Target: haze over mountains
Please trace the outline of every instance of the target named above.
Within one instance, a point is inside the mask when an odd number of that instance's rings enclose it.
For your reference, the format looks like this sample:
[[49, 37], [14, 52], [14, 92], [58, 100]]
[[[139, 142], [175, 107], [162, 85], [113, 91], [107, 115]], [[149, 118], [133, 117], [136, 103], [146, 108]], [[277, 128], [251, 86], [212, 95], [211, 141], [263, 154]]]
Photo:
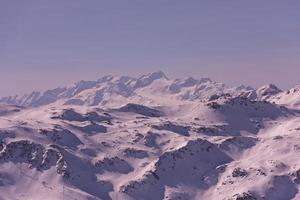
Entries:
[[300, 161], [298, 157], [300, 150], [300, 86], [284, 91], [271, 84], [257, 89], [246, 86], [230, 87], [206, 78], [169, 79], [163, 72], [155, 72], [138, 78], [106, 76], [94, 81], [81, 81], [73, 85], [25, 95], [0, 98], [0, 117], [0, 199], [52, 199], [107, 200], [111, 199], [138, 200], [188, 200], [192, 199], [235, 200], [279, 200], [300, 199]]

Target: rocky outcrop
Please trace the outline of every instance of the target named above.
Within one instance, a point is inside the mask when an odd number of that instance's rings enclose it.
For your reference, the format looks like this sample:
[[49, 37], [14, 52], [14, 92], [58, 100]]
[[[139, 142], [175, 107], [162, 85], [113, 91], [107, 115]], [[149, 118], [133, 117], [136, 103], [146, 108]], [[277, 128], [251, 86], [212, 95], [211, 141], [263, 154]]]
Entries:
[[163, 124], [153, 125], [151, 127], [157, 130], [162, 130], [169, 131], [179, 134], [179, 135], [188, 136], [189, 134], [190, 127], [179, 125], [175, 124], [171, 122], [164, 122]]
[[46, 148], [40, 144], [25, 140], [20, 140], [18, 141], [14, 141], [7, 144], [3, 148], [0, 153], [0, 163], [10, 162], [17, 163], [24, 163], [28, 164], [30, 168], [34, 168], [40, 171], [48, 170], [53, 166], [55, 166], [58, 174], [62, 175], [64, 177], [69, 177], [69, 171], [67, 163], [63, 155], [59, 149], [50, 147]]
[[127, 105], [115, 110], [122, 112], [130, 112], [138, 114], [149, 117], [160, 117], [164, 115], [161, 111], [141, 105], [137, 104], [129, 103], [131, 104], [125, 104]]
[[[213, 169], [220, 165], [231, 161], [231, 158], [217, 148], [217, 146], [205, 140], [199, 139], [194, 141], [190, 141], [185, 145], [173, 151], [166, 152], [160, 156], [158, 160], [153, 163], [153, 169], [146, 172], [139, 180], [131, 181], [121, 187], [120, 191], [125, 193], [135, 198], [148, 200], [149, 199], [162, 199], [164, 195], [164, 186], [170, 184], [175, 186], [178, 181], [182, 184], [191, 184], [195, 187], [210, 187], [201, 182], [202, 177], [206, 175], [208, 169], [214, 170]], [[148, 194], [152, 192], [156, 196], [148, 196], [144, 191], [148, 191]]]
[[267, 85], [260, 87], [262, 88], [257, 89], [256, 94], [257, 92], [257, 98], [260, 100], [266, 100], [273, 96], [278, 94], [282, 92], [282, 90], [278, 88], [278, 87], [273, 84], [269, 84]]
[[75, 134], [70, 131], [66, 129], [59, 128], [55, 128], [53, 129], [40, 129], [39, 132], [41, 135], [46, 136], [48, 140], [49, 140], [53, 143], [55, 143], [59, 145], [71, 148], [75, 148], [82, 144], [83, 144], [80, 140]]
[[62, 113], [61, 114], [57, 116], [53, 116], [52, 119], [59, 119], [69, 121], [74, 121], [83, 122], [87, 121], [96, 122], [103, 122], [110, 123], [112, 118], [108, 115], [100, 115], [96, 112], [89, 112], [85, 114], [81, 114], [77, 112], [73, 109], [64, 109]]
[[95, 170], [99, 173], [103, 173], [106, 171], [115, 172], [123, 174], [131, 173], [129, 172], [133, 171], [133, 168], [129, 163], [122, 159], [118, 157], [113, 157], [109, 158], [105, 157], [105, 158], [96, 162], [94, 166], [95, 166]]

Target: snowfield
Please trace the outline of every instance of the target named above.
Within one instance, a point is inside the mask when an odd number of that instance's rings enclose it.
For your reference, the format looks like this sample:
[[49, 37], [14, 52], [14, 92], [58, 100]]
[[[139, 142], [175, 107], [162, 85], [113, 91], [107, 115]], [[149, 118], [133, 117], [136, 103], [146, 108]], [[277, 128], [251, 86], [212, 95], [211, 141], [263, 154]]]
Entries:
[[0, 200], [120, 200], [283, 200], [300, 199], [300, 128], [300, 91], [299, 86], [287, 91], [282, 91], [272, 84], [256, 89], [247, 86], [229, 87], [206, 78], [198, 79], [191, 78], [170, 80], [163, 72], [155, 72], [138, 78], [105, 76], [96, 81], [82, 81], [70, 86], [13, 97], [4, 97], [0, 99]]

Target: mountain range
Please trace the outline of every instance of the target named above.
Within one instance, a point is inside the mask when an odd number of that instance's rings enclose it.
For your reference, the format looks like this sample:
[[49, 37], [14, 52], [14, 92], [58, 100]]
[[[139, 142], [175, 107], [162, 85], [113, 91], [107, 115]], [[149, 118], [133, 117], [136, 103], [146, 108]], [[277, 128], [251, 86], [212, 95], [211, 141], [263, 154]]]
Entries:
[[95, 81], [81, 81], [72, 85], [28, 94], [0, 98], [0, 200], [26, 199], [110, 200], [254, 200], [300, 200], [300, 162], [297, 158], [300, 151], [300, 86], [284, 91], [272, 84], [266, 85], [257, 89], [247, 86], [230, 87], [207, 78], [196, 79], [191, 77], [184, 79], [170, 79], [163, 72], [159, 71], [136, 78], [124, 76], [105, 76]]

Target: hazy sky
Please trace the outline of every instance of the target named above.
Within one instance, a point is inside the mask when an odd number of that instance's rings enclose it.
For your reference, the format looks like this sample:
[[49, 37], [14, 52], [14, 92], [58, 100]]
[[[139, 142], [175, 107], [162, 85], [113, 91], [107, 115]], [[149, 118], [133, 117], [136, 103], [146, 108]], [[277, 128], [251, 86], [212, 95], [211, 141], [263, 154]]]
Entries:
[[162, 70], [171, 78], [188, 76], [201, 77], [210, 77], [215, 80], [231, 85], [244, 84], [255, 86], [271, 82], [278, 84], [283, 89], [300, 83], [300, 0], [159, 0], [28, 0], [0, 0], [0, 96], [62, 85], [83, 79], [95, 79], [107, 74], [121, 74], [134, 76], [153, 71]]

